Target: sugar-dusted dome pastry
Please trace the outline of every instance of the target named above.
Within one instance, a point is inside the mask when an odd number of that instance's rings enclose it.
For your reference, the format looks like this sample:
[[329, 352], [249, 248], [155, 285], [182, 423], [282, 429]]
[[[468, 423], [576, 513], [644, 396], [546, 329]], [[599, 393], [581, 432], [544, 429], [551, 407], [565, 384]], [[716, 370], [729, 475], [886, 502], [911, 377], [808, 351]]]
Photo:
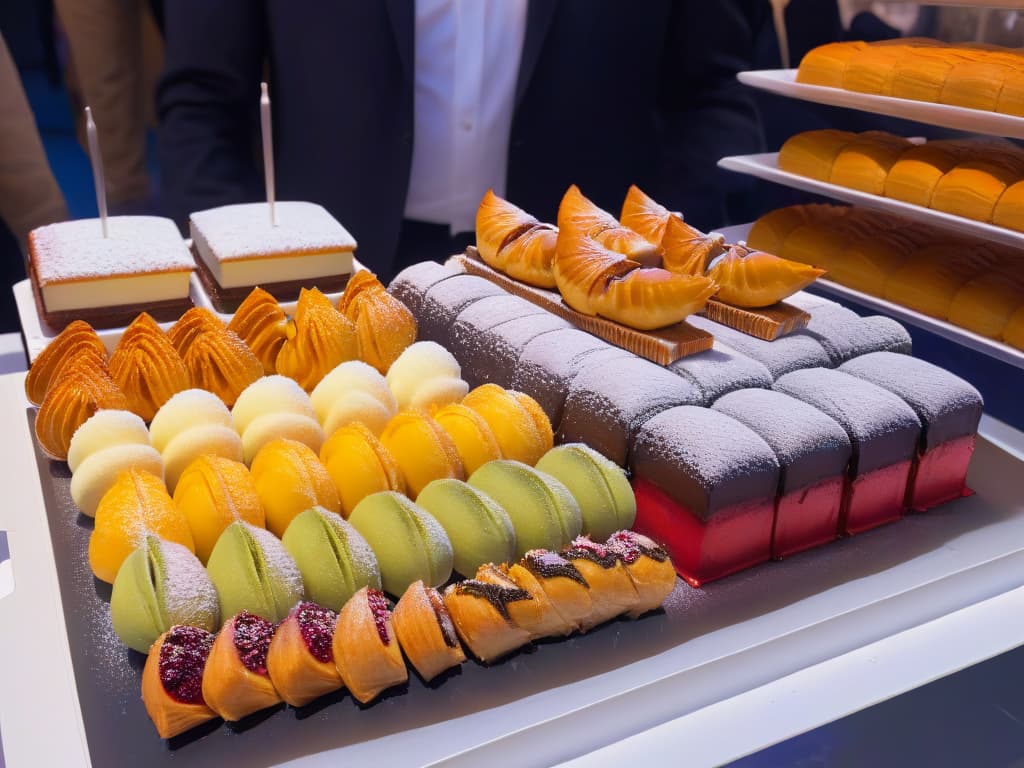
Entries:
[[317, 417], [328, 437], [340, 428], [354, 422], [363, 423], [374, 435], [379, 435], [391, 417], [397, 413], [398, 405], [383, 375], [365, 362], [353, 360], [342, 363], [325, 376], [311, 392], [311, 402]]
[[349, 281], [338, 305], [339, 311], [355, 325], [360, 359], [371, 365], [383, 374], [406, 348], [416, 340], [417, 330], [416, 319], [409, 310], [399, 299], [388, 293], [375, 275], [366, 269], [355, 273]]
[[451, 438], [459, 455], [467, 476], [489, 461], [504, 458], [493, 429], [480, 413], [461, 403], [452, 403], [434, 412], [433, 418]]
[[263, 365], [264, 373], [268, 375], [276, 373], [276, 358], [286, 339], [285, 327], [287, 322], [287, 317], [276, 299], [268, 292], [257, 286], [248, 295], [239, 306], [228, 325], [229, 330], [234, 331], [253, 352]]
[[191, 378], [184, 362], [164, 332], [150, 315], [143, 312], [127, 327], [110, 357], [109, 368], [111, 376], [126, 395], [130, 410], [136, 413], [146, 421], [151, 421], [157, 411], [172, 395], [190, 387]]
[[476, 243], [481, 259], [490, 266], [516, 280], [542, 288], [556, 288], [553, 269], [557, 238], [557, 227], [544, 223], [488, 190], [481, 201], [476, 218]]
[[278, 354], [276, 364], [278, 372], [294, 379], [309, 393], [326, 374], [342, 362], [359, 358], [359, 345], [355, 325], [337, 310], [328, 298], [317, 288], [301, 290], [294, 317], [286, 325], [286, 340]]
[[472, 390], [463, 400], [462, 405], [476, 412], [489, 426], [499, 447], [502, 458], [523, 462], [532, 466], [553, 446], [553, 434], [549, 419], [538, 403], [528, 395], [514, 390], [508, 390], [493, 384], [486, 384]]
[[324, 433], [318, 421], [309, 396], [293, 379], [277, 374], [256, 380], [240, 394], [232, 410], [232, 419], [236, 430], [241, 436], [245, 462], [251, 463], [260, 448], [272, 439], [284, 437], [304, 443], [318, 453], [324, 438]]
[[70, 361], [82, 356], [92, 355], [96, 362], [105, 365], [107, 358], [107, 350], [91, 325], [81, 320], [75, 320], [68, 324], [40, 353], [32, 363], [25, 381], [25, 390], [28, 401], [35, 405], [40, 405], [51, 385], [59, 376], [61, 369]]
[[327, 471], [315, 452], [303, 443], [286, 438], [276, 438], [263, 445], [252, 462], [251, 475], [266, 516], [266, 526], [275, 536], [282, 537], [292, 521], [299, 513], [314, 507], [320, 507], [336, 514], [340, 513], [340, 502], [338, 493]]
[[408, 493], [414, 498], [430, 481], [441, 478], [465, 479], [465, 472], [454, 442], [433, 418], [421, 411], [402, 411], [392, 418], [382, 433], [380, 439], [381, 444], [394, 458], [404, 478]]
[[320, 456], [339, 494], [341, 513], [347, 519], [357, 504], [370, 494], [385, 491], [405, 493], [406, 485], [401, 469], [395, 459], [368, 427], [360, 422], [353, 422], [337, 430], [323, 445]]
[[462, 399], [468, 391], [468, 385], [462, 378], [461, 367], [452, 354], [438, 343], [431, 341], [420, 341], [408, 347], [389, 369], [386, 379], [389, 387], [393, 393], [399, 409], [423, 409], [428, 411]]

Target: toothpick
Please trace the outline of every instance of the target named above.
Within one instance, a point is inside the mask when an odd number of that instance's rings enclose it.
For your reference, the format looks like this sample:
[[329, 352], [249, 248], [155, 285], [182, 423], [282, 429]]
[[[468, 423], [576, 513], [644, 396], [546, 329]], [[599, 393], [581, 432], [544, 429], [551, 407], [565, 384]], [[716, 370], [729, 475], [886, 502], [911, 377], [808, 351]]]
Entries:
[[265, 185], [271, 225], [276, 227], [275, 202], [275, 188], [274, 165], [270, 105], [267, 82], [262, 82], [260, 104], [263, 153], [265, 176]]
[[788, 39], [788, 33], [785, 18], [785, 10], [789, 3], [789, 0], [771, 0], [773, 12], [773, 19], [776, 32], [781, 59], [782, 67], [786, 69], [790, 69], [790, 55]]
[[97, 202], [103, 237], [108, 238], [107, 205], [103, 165], [98, 142], [97, 131], [90, 107], [85, 107], [87, 139], [88, 148], [94, 179]]

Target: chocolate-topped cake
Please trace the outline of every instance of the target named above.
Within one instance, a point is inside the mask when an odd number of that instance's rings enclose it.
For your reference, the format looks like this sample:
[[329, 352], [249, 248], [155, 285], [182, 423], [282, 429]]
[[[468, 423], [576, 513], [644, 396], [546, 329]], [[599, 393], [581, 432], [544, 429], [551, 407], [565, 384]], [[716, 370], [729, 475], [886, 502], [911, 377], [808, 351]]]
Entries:
[[729, 393], [714, 403], [712, 408], [739, 421], [756, 433], [772, 448], [780, 465], [780, 486], [776, 502], [772, 546], [772, 557], [781, 557], [833, 540], [837, 534], [846, 471], [852, 452], [850, 441], [843, 427], [830, 417], [813, 407], [782, 393], [766, 389], [744, 389]]
[[762, 340], [699, 316], [691, 316], [686, 320], [692, 325], [710, 333], [716, 338], [742, 354], [759, 362], [767, 368], [774, 379], [792, 371], [805, 368], [830, 365], [830, 360], [826, 352], [814, 337], [803, 331], [796, 331], [771, 341]]
[[771, 447], [748, 427], [724, 414], [708, 408], [684, 406], [665, 410], [644, 422], [636, 437], [630, 459], [637, 502], [636, 530], [664, 543], [682, 577], [696, 586], [769, 559], [775, 500], [779, 482], [779, 464]]
[[535, 338], [524, 346], [515, 367], [511, 388], [528, 394], [538, 402], [556, 429], [561, 420], [570, 384], [585, 362], [592, 360], [596, 365], [618, 359], [640, 359], [631, 353], [609, 344], [590, 334], [576, 329], [569, 329], [546, 333]]
[[837, 421], [846, 431], [853, 448], [840, 523], [843, 532], [853, 534], [897, 519], [903, 514], [910, 471], [921, 429], [917, 415], [903, 400], [890, 392], [869, 382], [836, 370], [816, 368], [792, 372], [777, 380], [774, 389], [808, 403]]
[[[879, 315], [872, 315], [861, 318], [861, 324], [872, 328], [872, 342], [875, 348], [870, 351], [886, 351], [908, 355], [912, 353], [912, 339], [904, 326], [891, 318]], [[859, 354], [868, 354], [866, 350]]]
[[811, 309], [811, 319], [805, 332], [817, 340], [828, 355], [831, 365], [835, 366], [860, 355], [882, 350], [910, 352], [910, 336], [898, 322], [879, 316], [862, 318], [855, 313], [837, 305]]
[[446, 345], [451, 332], [451, 326], [460, 312], [474, 302], [486, 297], [506, 295], [502, 289], [484, 278], [467, 274], [458, 274], [438, 281], [425, 291], [419, 312], [413, 312], [417, 320], [420, 340], [432, 340]]
[[431, 287], [444, 280], [459, 274], [464, 274], [463, 270], [431, 261], [424, 261], [410, 266], [401, 271], [391, 282], [387, 291], [404, 303], [417, 318], [421, 315], [424, 297], [426, 293]]
[[701, 401], [700, 391], [685, 379], [654, 363], [635, 357], [607, 360], [586, 359], [570, 385], [558, 431], [558, 443], [583, 442], [621, 466], [626, 466], [630, 446], [637, 431], [645, 421], [659, 412], [675, 406], [695, 404]]
[[702, 397], [700, 404], [707, 406], [728, 392], [745, 388], [758, 387], [771, 388], [773, 381], [773, 377], [764, 365], [732, 349], [725, 344], [716, 340], [711, 349], [691, 356], [682, 358], [668, 366], [669, 370], [687, 379], [700, 390]]
[[913, 409], [923, 426], [909, 502], [913, 509], [926, 509], [965, 494], [967, 472], [983, 407], [982, 396], [972, 385], [952, 373], [920, 359], [884, 351], [864, 355], [843, 364], [839, 370], [874, 384], [897, 395]]

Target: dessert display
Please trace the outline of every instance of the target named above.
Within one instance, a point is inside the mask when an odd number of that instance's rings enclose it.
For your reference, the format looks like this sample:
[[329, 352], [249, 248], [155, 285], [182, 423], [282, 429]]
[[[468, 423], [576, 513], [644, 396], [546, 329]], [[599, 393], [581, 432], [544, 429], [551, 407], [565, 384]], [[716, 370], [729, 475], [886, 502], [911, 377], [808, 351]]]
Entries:
[[581, 620], [580, 627], [582, 631], [587, 631], [622, 614], [637, 611], [639, 607], [639, 596], [619, 551], [606, 545], [594, 542], [588, 537], [580, 536], [561, 554], [580, 574], [590, 587], [591, 611]]
[[309, 202], [279, 201], [275, 203], [275, 219], [272, 223], [265, 203], [227, 205], [191, 214], [189, 223], [200, 277], [207, 292], [219, 311], [233, 311], [254, 286], [260, 286], [281, 299], [294, 300], [302, 287], [315, 286], [326, 292], [341, 290], [352, 271], [356, 242], [340, 223], [321, 206]]
[[[424, 333], [422, 325], [424, 314], [423, 310], [427, 291], [434, 286], [450, 277], [465, 273], [459, 267], [447, 264], [443, 265], [434, 261], [425, 261], [411, 265], [400, 272], [388, 286], [388, 292], [404, 304], [418, 321], [420, 339], [428, 338]], [[501, 295], [496, 293], [489, 295]]]
[[724, 394], [739, 389], [755, 387], [770, 387], [773, 380], [772, 374], [762, 363], [731, 348], [726, 344], [716, 339], [712, 349], [679, 360], [669, 365], [669, 370], [689, 381], [700, 393], [699, 404], [708, 406]]
[[553, 271], [558, 231], [556, 227], [541, 222], [516, 206], [494, 194], [493, 190], [488, 190], [479, 206], [476, 219], [477, 245], [481, 258], [485, 263], [512, 278], [537, 287], [553, 289], [557, 286]]
[[455, 626], [459, 638], [466, 648], [483, 663], [491, 663], [530, 642], [530, 632], [514, 624], [508, 607], [515, 602], [534, 600], [528, 592], [517, 587], [484, 582], [470, 578], [447, 587], [443, 594], [444, 604]]
[[268, 621], [245, 610], [226, 621], [214, 641], [207, 660], [202, 680], [202, 695], [207, 706], [227, 721], [237, 721], [255, 712], [280, 703], [282, 699], [270, 678], [267, 667], [267, 655], [277, 627]]
[[148, 313], [143, 312], [136, 317], [126, 329], [110, 357], [108, 364], [111, 377], [124, 393], [128, 401], [128, 409], [139, 415], [147, 422], [152, 420], [156, 412], [171, 396], [190, 387], [191, 377], [183, 361], [163, 331]]
[[48, 326], [60, 331], [73, 320], [83, 320], [95, 327], [106, 328], [124, 325], [142, 309], [161, 320], [170, 320], [191, 307], [189, 287], [193, 261], [175, 225], [170, 219], [147, 216], [113, 216], [106, 219], [107, 235], [98, 219], [68, 221], [36, 228], [29, 235], [29, 270], [39, 315]]
[[376, 276], [365, 269], [353, 275], [340, 299], [338, 309], [355, 327], [360, 359], [366, 362], [383, 374], [406, 348], [416, 340], [417, 326], [415, 319], [406, 306], [399, 300], [388, 294]]
[[304, 600], [295, 606], [276, 630], [267, 653], [267, 666], [270, 677], [285, 702], [294, 707], [302, 707], [320, 696], [342, 688], [342, 679], [337, 668], [333, 645], [337, 615], [331, 610]]
[[263, 365], [264, 373], [270, 375], [276, 373], [276, 359], [286, 339], [286, 330], [287, 317], [276, 299], [265, 290], [256, 286], [246, 297], [239, 306], [228, 325], [228, 329], [237, 334], [253, 352]]
[[648, 537], [631, 530], [623, 529], [612, 534], [604, 545], [619, 557], [631, 579], [637, 594], [635, 607], [626, 614], [629, 618], [637, 618], [647, 612], [659, 609], [672, 591], [675, 584], [675, 571], [665, 549]]
[[[542, 594], [536, 597], [529, 590], [523, 589], [530, 599], [508, 601], [506, 608], [510, 619], [515, 626], [527, 633], [530, 641], [552, 635], [564, 635], [564, 623], [549, 601], [543, 598]], [[499, 566], [489, 562], [477, 570], [474, 580], [480, 583], [492, 586], [504, 591], [511, 592], [521, 588], [519, 584], [509, 576], [507, 564], [503, 564]]]
[[204, 629], [185, 625], [177, 625], [161, 635], [149, 650], [142, 676], [142, 701], [160, 737], [169, 739], [216, 717], [216, 713], [206, 705], [202, 690], [203, 678], [206, 663], [214, 642], [214, 636]]
[[400, 410], [420, 409], [429, 411], [462, 399], [468, 391], [468, 385], [462, 378], [462, 370], [460, 364], [446, 348], [433, 341], [422, 341], [411, 344], [388, 369], [386, 381]]
[[388, 688], [402, 684], [408, 679], [408, 674], [394, 629], [386, 598], [380, 591], [363, 588], [348, 601], [338, 615], [332, 645], [335, 663], [346, 688], [358, 702], [366, 704]]
[[315, 453], [306, 444], [287, 438], [277, 438], [264, 444], [253, 460], [250, 471], [253, 483], [266, 517], [266, 527], [276, 536], [281, 538], [295, 517], [308, 509], [319, 507], [336, 514], [340, 513], [340, 498], [328, 472]]
[[232, 410], [232, 419], [235, 429], [241, 437], [245, 462], [250, 465], [259, 451], [267, 442], [277, 438], [288, 438], [305, 444], [318, 453], [324, 440], [324, 432], [318, 421], [309, 396], [293, 379], [277, 374], [258, 379], [241, 392]]
[[461, 664], [467, 659], [458, 638], [453, 621], [440, 594], [435, 588], [424, 585], [421, 580], [410, 585], [394, 607], [391, 617], [394, 633], [406, 658], [423, 680], [429, 682], [448, 669]]
[[797, 82], [920, 101], [924, 101], [1022, 116], [1024, 111], [1013, 87], [1004, 88], [1004, 84], [1014, 82], [1024, 70], [1024, 61], [1017, 50], [1006, 48], [944, 43], [934, 40], [911, 38], [906, 40], [866, 43], [859, 41], [831, 43], [813, 49], [804, 56], [797, 73]]
[[464, 479], [465, 472], [453, 441], [435, 420], [422, 411], [402, 411], [390, 420], [381, 435], [380, 443], [391, 456], [401, 472], [407, 492], [414, 499], [430, 481], [442, 478]]
[[311, 403], [326, 436], [333, 435], [338, 429], [354, 422], [362, 423], [378, 437], [387, 423], [398, 411], [398, 404], [385, 379], [376, 369], [361, 361], [347, 361], [337, 366], [320, 381], [311, 393]]
[[263, 375], [262, 363], [242, 340], [209, 311], [201, 308], [194, 308], [184, 314], [168, 332], [168, 337], [183, 360], [190, 374], [192, 386], [212, 392], [230, 407], [245, 388]]
[[417, 320], [419, 332], [418, 338], [422, 341], [445, 341], [449, 335], [449, 330], [459, 313], [476, 301], [489, 296], [503, 296], [505, 292], [489, 280], [474, 275], [464, 274], [441, 266], [442, 273], [431, 269], [428, 273], [406, 278], [404, 290], [399, 288], [403, 283], [403, 273], [393, 281], [393, 293], [404, 301], [411, 293], [414, 298], [416, 290], [422, 291], [419, 299], [409, 298], [407, 304]]
[[124, 560], [114, 581], [110, 601], [110, 614], [114, 631], [126, 646], [145, 654], [157, 638], [173, 626], [182, 624], [198, 627], [214, 633], [218, 627], [219, 608], [216, 590], [201, 563], [189, 549], [179, 544], [163, 540], [153, 535], [146, 535], [141, 546]]
[[76, 358], [89, 356], [101, 367], [105, 367], [107, 356], [106, 349], [93, 327], [84, 321], [76, 320], [68, 324], [42, 351], [32, 364], [25, 379], [25, 393], [29, 402], [37, 406], [42, 403], [51, 386], [59, 377], [63, 367]]
[[359, 348], [355, 325], [335, 308], [325, 295], [315, 288], [301, 290], [295, 314], [286, 326], [286, 339], [279, 352], [275, 363], [278, 373], [294, 379], [309, 393], [324, 376], [342, 362], [358, 358]]
[[348, 519], [358, 503], [371, 494], [386, 491], [405, 493], [406, 483], [400, 467], [392, 455], [362, 422], [354, 422], [335, 431], [322, 447], [320, 457], [338, 492], [341, 514]]
[[504, 458], [494, 432], [486, 420], [478, 412], [467, 406], [460, 403], [452, 403], [439, 409], [433, 413], [433, 418], [449, 436], [454, 444], [466, 474], [470, 475], [486, 462]]
[[494, 384], [485, 384], [469, 392], [462, 401], [462, 405], [476, 412], [487, 424], [493, 434], [503, 458], [522, 462], [532, 466], [552, 447], [554, 439], [550, 421], [537, 402], [528, 395], [514, 390], [506, 390]]
[[282, 544], [294, 560], [302, 576], [305, 596], [312, 601], [333, 610], [338, 610], [362, 587], [381, 589], [381, 578], [375, 555], [367, 542], [354, 527], [338, 515], [318, 507], [311, 507], [294, 518], [282, 538]]

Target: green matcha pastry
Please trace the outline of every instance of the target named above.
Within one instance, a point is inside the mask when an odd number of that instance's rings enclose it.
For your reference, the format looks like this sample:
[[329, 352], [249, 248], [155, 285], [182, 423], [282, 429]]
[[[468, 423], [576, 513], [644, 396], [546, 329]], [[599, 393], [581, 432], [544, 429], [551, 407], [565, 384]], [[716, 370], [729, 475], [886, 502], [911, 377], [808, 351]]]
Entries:
[[515, 530], [507, 512], [486, 494], [464, 482], [452, 479], [439, 479], [429, 483], [417, 497], [416, 503], [436, 518], [448, 535], [454, 551], [454, 570], [468, 578], [472, 578], [481, 564], [511, 562], [516, 552]]
[[242, 610], [247, 610], [272, 622], [281, 621], [304, 595], [301, 573], [292, 558], [278, 539], [266, 530], [241, 521], [236, 521], [227, 527], [219, 537], [207, 562], [207, 570], [218, 592], [221, 616], [232, 617]]
[[479, 468], [469, 479], [469, 484], [487, 494], [507, 512], [512, 522], [516, 537], [516, 557], [522, 557], [528, 551], [534, 549], [548, 549], [557, 551], [567, 546], [580, 533], [582, 523], [580, 507], [566, 486], [552, 476], [517, 461], [500, 460], [490, 462]]
[[374, 552], [363, 536], [349, 523], [340, 516], [321, 507], [314, 507], [297, 515], [289, 525], [282, 538], [282, 544], [293, 558], [302, 575], [306, 598], [336, 612], [363, 586], [381, 590], [381, 575]]
[[110, 605], [113, 628], [124, 644], [137, 651], [147, 653], [153, 642], [173, 625], [184, 624], [199, 627], [213, 633], [219, 626], [218, 599], [216, 590], [200, 561], [184, 546], [148, 534], [140, 547], [124, 560], [114, 581]]
[[383, 590], [398, 598], [402, 596], [408, 586], [419, 579], [429, 586], [438, 586], [447, 581], [452, 571], [453, 559], [452, 545], [444, 529], [433, 516], [404, 496], [393, 492], [377, 492], [366, 497], [355, 506], [348, 520], [365, 538], [376, 555], [382, 578]]
[[574, 496], [580, 507], [582, 515], [582, 532], [596, 541], [605, 542], [613, 532], [631, 529], [636, 517], [636, 503], [633, 491], [623, 469], [596, 451], [581, 443], [575, 443], [558, 446], [548, 451], [537, 464], [536, 468], [560, 480]]

